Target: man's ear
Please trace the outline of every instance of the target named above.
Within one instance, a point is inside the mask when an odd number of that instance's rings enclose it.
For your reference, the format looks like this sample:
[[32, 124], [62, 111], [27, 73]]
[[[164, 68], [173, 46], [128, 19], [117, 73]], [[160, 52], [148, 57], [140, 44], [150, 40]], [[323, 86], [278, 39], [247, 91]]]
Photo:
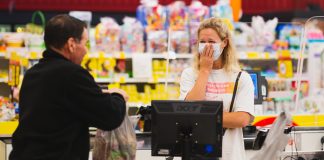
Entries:
[[67, 45], [66, 43], [68, 51], [71, 53], [73, 53], [75, 48], [75, 40], [73, 38], [69, 38], [67, 41]]

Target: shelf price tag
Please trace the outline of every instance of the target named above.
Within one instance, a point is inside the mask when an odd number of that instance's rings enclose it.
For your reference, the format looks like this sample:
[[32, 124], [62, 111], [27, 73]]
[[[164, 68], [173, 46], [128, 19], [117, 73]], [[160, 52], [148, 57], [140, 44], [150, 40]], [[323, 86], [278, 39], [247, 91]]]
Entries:
[[119, 83], [125, 83], [126, 82], [126, 78], [124, 76], [120, 76], [122, 77], [119, 77]]
[[247, 52], [247, 55], [248, 59], [257, 59], [259, 56], [258, 52]]
[[125, 52], [120, 52], [119, 57], [121, 59], [126, 59], [126, 55]]
[[270, 59], [270, 53], [269, 52], [265, 52], [264, 55], [265, 60], [266, 59]]

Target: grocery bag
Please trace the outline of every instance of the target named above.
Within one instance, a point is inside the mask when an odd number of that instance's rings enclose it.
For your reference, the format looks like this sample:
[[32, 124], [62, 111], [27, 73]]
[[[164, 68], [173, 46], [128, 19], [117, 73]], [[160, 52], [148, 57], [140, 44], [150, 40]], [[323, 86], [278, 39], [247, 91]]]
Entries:
[[137, 144], [135, 131], [133, 126], [128, 116], [125, 116], [125, 118], [120, 127], [114, 130], [110, 131], [105, 131], [98, 129], [95, 137], [93, 153], [93, 160], [135, 160], [136, 148], [136, 144]]

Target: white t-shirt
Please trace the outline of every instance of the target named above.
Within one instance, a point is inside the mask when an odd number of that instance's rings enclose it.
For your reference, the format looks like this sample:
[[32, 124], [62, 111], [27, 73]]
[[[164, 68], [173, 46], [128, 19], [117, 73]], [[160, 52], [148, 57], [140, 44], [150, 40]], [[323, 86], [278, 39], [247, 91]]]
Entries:
[[[227, 112], [229, 111], [231, 101], [235, 83], [236, 77], [237, 79], [238, 72], [228, 73], [225, 72], [223, 68], [218, 70], [213, 70], [209, 76], [206, 88], [206, 100], [214, 100], [223, 101], [223, 110]], [[242, 111], [254, 115], [254, 86], [251, 78], [248, 73], [243, 71], [239, 80], [238, 86], [234, 103], [233, 108], [233, 112]], [[237, 128], [233, 129], [227, 129], [223, 137], [222, 150], [222, 160], [246, 160], [243, 137], [242, 128]], [[180, 99], [184, 100], [188, 93], [193, 87], [197, 78], [197, 76], [193, 68], [187, 68], [182, 72], [180, 84]]]

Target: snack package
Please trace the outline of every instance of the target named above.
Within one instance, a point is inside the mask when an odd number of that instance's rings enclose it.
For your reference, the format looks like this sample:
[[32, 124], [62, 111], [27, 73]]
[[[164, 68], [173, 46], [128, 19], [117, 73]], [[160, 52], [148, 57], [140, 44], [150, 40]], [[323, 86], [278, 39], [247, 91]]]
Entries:
[[174, 2], [168, 6], [169, 15], [169, 19], [168, 19], [170, 31], [169, 33], [171, 44], [171, 51], [173, 51], [177, 53], [189, 53], [189, 36], [188, 29], [189, 31], [188, 19], [189, 17], [188, 10], [183, 1], [176, 1]]
[[171, 51], [174, 51], [176, 53], [189, 53], [189, 35], [187, 31], [171, 31], [169, 37], [170, 35], [171, 47]]
[[166, 28], [166, 19], [167, 15], [166, 8], [163, 6], [159, 4], [157, 0], [142, 0], [141, 2], [142, 4], [138, 7], [136, 12], [137, 16], [137, 18], [142, 24], [147, 32], [153, 30], [165, 30]]
[[98, 60], [98, 72], [97, 77], [100, 78], [112, 78], [114, 74], [114, 68], [116, 65], [116, 59], [111, 57], [100, 57]]
[[121, 30], [120, 27], [115, 20], [109, 17], [104, 17], [100, 19], [100, 23], [96, 26], [95, 37], [97, 50], [102, 51], [108, 53], [112, 53], [121, 51], [120, 50], [120, 34]]
[[175, 1], [168, 6], [168, 18], [169, 28], [173, 31], [179, 31], [188, 30], [189, 15], [188, 10], [184, 2], [182, 1]]
[[127, 53], [134, 53], [138, 52], [140, 53], [144, 52], [144, 39], [143, 41], [144, 35], [144, 30], [142, 24], [134, 18], [126, 17], [123, 20], [124, 23], [121, 28], [121, 40], [122, 50]]
[[189, 18], [190, 38], [190, 42], [191, 52], [195, 51], [196, 48], [195, 45], [197, 41], [197, 31], [199, 27], [201, 21], [205, 20], [204, 19], [209, 17], [209, 11], [208, 7], [203, 5], [200, 1], [195, 0], [194, 2], [193, 0], [189, 7]]
[[137, 142], [134, 128], [128, 116], [125, 116], [125, 118], [120, 127], [114, 130], [110, 131], [105, 131], [98, 129], [97, 128], [97, 133], [95, 139], [94, 147], [93, 152], [93, 160], [135, 160], [136, 148]]
[[233, 22], [233, 13], [232, 8], [230, 4], [229, 0], [218, 0], [216, 4], [211, 6], [210, 9], [210, 16], [212, 17], [216, 17], [221, 18], [228, 19]]
[[240, 23], [240, 28], [247, 36], [249, 41], [247, 42], [248, 46], [255, 47], [255, 50], [262, 51], [264, 51], [268, 46], [272, 47], [272, 43], [274, 42], [275, 38], [275, 29], [278, 23], [278, 19], [276, 18], [269, 20], [265, 22], [263, 18], [259, 16], [253, 16], [251, 26], [248, 25], [250, 24], [244, 23]]
[[191, 61], [193, 60], [187, 59], [180, 59], [176, 60], [172, 60], [169, 65], [169, 78], [170, 78], [178, 80], [181, 76], [182, 71], [186, 68], [187, 68], [191, 66]]
[[147, 32], [147, 52], [152, 53], [163, 53], [167, 51], [167, 32], [164, 30], [159, 30], [157, 31], [151, 31]]
[[146, 42], [147, 52], [154, 53], [162, 53], [167, 51], [167, 39], [166, 24], [167, 26], [166, 19], [167, 16], [166, 7], [159, 5], [157, 0], [142, 0], [141, 3], [142, 3], [137, 9], [137, 19], [141, 22], [145, 29], [146, 33], [147, 40]]
[[3, 121], [9, 121], [15, 118], [15, 108], [13, 104], [8, 101], [9, 100], [1, 96], [0, 97], [0, 122]]
[[86, 55], [83, 59], [83, 60], [81, 64], [81, 66], [87, 70], [94, 78], [98, 78], [98, 58], [90, 57], [89, 57]]
[[279, 34], [279, 38], [281, 41], [288, 42], [289, 48], [291, 50], [299, 50], [300, 41], [301, 41], [302, 26], [294, 25], [286, 25], [280, 30]]

